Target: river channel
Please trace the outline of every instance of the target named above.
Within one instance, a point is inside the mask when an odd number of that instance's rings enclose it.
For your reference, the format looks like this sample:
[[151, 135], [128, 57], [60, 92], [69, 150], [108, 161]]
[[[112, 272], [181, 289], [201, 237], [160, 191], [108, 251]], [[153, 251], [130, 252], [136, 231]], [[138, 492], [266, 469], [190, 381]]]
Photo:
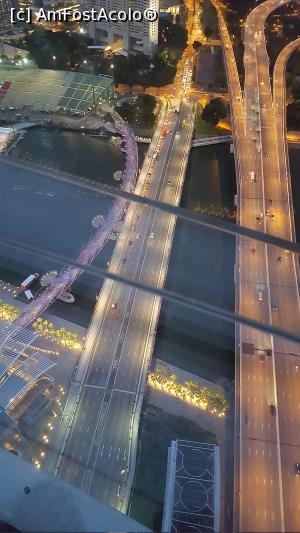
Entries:
[[[91, 221], [96, 214], [106, 214], [111, 204], [110, 199], [85, 193], [77, 186], [68, 186], [34, 172], [4, 168], [1, 162], [0, 197], [0, 221], [2, 232], [6, 237], [15, 238], [43, 249], [75, 257], [81, 247], [94, 232]], [[234, 238], [178, 220], [176, 229], [167, 279], [167, 287], [226, 309], [234, 310]], [[187, 310], [180, 306], [163, 302], [154, 354], [160, 358], [209, 379], [217, 379], [223, 376], [232, 378], [234, 374], [234, 327], [213, 318]], [[113, 174], [124, 166], [124, 156], [120, 150], [103, 139], [77, 133], [37, 127], [29, 130], [17, 146], [16, 154], [19, 158], [40, 163], [90, 179], [114, 185]], [[234, 221], [233, 199], [236, 191], [234, 161], [228, 144], [224, 144], [195, 148], [191, 152], [182, 198], [181, 206], [196, 212], [203, 212]], [[59, 265], [44, 260], [43, 256], [29, 257], [20, 252], [2, 247], [0, 259], [0, 279], [18, 284], [28, 273], [36, 271], [42, 273], [50, 269], [59, 269]], [[68, 319], [85, 326], [89, 323], [98, 287], [96, 280], [83, 275], [73, 288], [77, 298], [77, 305], [68, 307]], [[298, 239], [300, 231], [300, 187], [297, 178], [297, 169], [300, 165], [300, 149], [291, 149], [290, 153], [296, 224]], [[109, 241], [96, 260], [96, 265], [104, 267], [112, 253], [115, 241]], [[54, 313], [65, 316], [65, 304], [57, 302], [51, 307]], [[142, 162], [147, 146], [140, 147], [140, 162]]]

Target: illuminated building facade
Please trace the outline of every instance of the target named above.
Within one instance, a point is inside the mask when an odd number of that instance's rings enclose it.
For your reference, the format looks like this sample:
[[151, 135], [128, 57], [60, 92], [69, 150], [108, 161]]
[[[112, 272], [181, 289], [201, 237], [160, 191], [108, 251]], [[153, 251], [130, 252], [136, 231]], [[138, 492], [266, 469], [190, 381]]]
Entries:
[[[120, 22], [122, 21], [111, 22], [107, 21], [90, 23], [89, 33], [96, 43], [114, 47], [115, 43], [121, 43], [121, 47], [125, 53], [134, 52], [141, 52], [148, 56], [152, 56], [156, 49], [158, 41], [158, 20], [151, 22], [144, 20], [140, 22], [134, 21]], [[159, 12], [159, 0], [90, 0], [89, 7], [93, 7], [97, 10], [104, 7], [107, 12], [114, 10], [128, 12], [129, 8], [143, 13], [147, 8]]]
[[3, 35], [9, 32], [12, 28], [12, 26], [10, 14], [10, 10], [12, 6], [10, 0], [0, 0], [0, 35], [2, 34]]

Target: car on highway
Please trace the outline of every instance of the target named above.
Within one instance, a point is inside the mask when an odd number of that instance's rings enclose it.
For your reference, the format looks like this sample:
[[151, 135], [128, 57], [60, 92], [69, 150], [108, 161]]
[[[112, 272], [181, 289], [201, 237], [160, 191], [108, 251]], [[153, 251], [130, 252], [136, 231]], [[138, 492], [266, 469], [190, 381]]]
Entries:
[[276, 412], [276, 408], [274, 404], [272, 403], [270, 403], [269, 406], [269, 411], [272, 416], [275, 416]]
[[272, 310], [273, 312], [277, 312], [278, 311], [278, 307], [277, 306], [273, 304], [272, 306]]
[[295, 463], [295, 475], [298, 476], [300, 475], [300, 463]]

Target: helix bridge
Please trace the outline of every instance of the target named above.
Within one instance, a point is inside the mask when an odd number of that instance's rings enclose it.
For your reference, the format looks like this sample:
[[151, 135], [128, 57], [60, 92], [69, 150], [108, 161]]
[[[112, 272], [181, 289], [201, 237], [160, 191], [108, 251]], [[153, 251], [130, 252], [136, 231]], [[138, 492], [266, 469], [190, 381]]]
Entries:
[[[86, 266], [90, 266], [93, 261], [105, 245], [114, 231], [116, 231], [123, 216], [126, 210], [127, 200], [121, 198], [117, 198], [100, 226], [92, 237], [82, 249], [76, 260], [76, 264], [83, 265], [78, 267], [70, 266], [65, 266], [51, 284], [43, 290], [39, 292], [33, 300], [20, 313], [12, 324], [15, 332], [19, 328], [23, 328], [27, 326], [40, 316], [66, 289], [72, 285], [75, 281], [84, 271]], [[131, 129], [115, 111], [112, 111], [116, 129], [121, 136], [123, 143], [126, 160], [122, 178], [122, 189], [127, 192], [131, 192], [134, 188], [137, 176], [138, 168], [138, 153], [136, 141], [133, 133]], [[2, 340], [1, 344], [7, 341], [11, 334], [11, 329], [9, 329], [8, 337]]]

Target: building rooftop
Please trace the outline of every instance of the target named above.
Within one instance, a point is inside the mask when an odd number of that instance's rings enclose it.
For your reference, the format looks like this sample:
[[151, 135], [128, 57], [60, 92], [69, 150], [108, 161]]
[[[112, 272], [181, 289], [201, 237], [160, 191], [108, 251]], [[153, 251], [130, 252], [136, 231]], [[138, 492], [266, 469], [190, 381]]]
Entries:
[[168, 454], [168, 464], [163, 521], [162, 530], [166, 532], [195, 531], [208, 532], [219, 531], [220, 482], [219, 448], [213, 444], [178, 440], [172, 442]]
[[0, 64], [0, 107], [9, 108], [7, 107], [22, 108], [26, 106], [38, 111], [49, 111], [54, 112], [62, 109], [68, 111], [85, 113], [97, 101], [101, 99], [106, 100], [113, 95], [113, 81], [112, 77], [103, 75], [97, 76], [73, 72], [59, 71], [46, 69], [28, 68], [21, 69], [13, 68], [1, 68]]

